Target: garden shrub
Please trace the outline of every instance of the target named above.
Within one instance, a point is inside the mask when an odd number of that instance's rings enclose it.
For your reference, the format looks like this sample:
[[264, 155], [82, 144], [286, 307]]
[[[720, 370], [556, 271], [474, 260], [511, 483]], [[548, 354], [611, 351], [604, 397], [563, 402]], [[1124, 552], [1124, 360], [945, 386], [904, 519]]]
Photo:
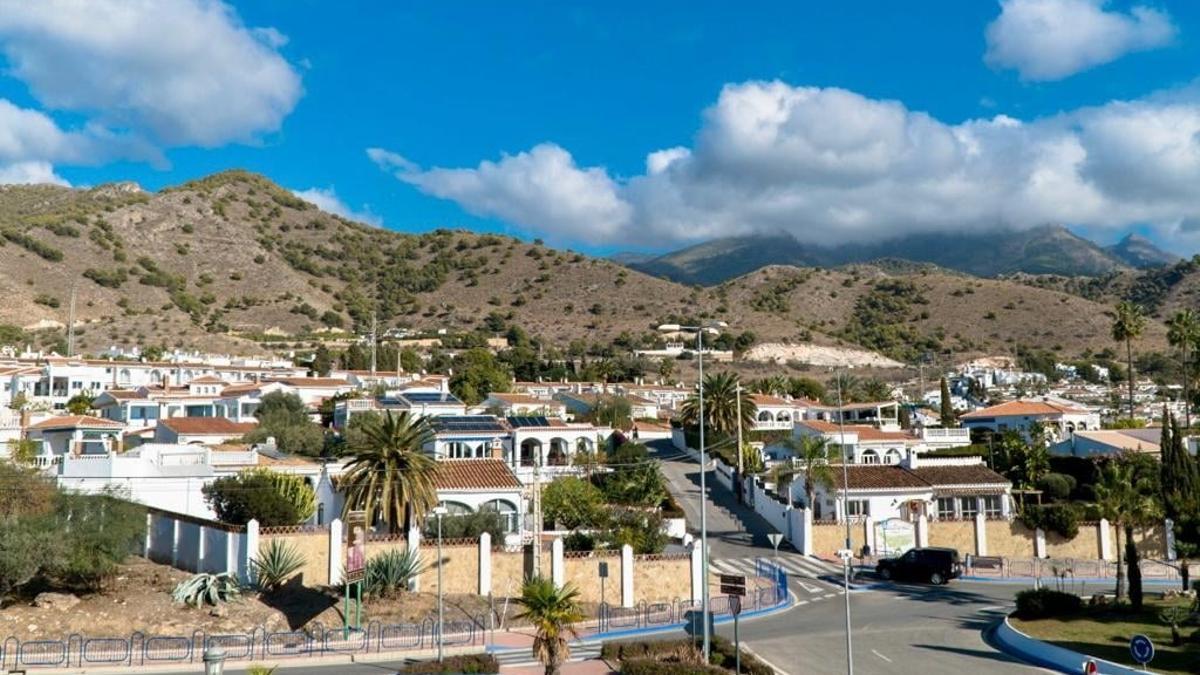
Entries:
[[413, 673], [433, 675], [438, 674], [486, 674], [499, 673], [501, 667], [495, 656], [485, 653], [479, 654], [469, 654], [446, 657], [440, 661], [434, 660], [422, 661], [405, 665], [398, 671], [402, 673]]
[[1048, 498], [1054, 501], [1062, 501], [1068, 499], [1075, 488], [1076, 480], [1071, 476], [1066, 474], [1056, 473], [1049, 473], [1037, 481], [1037, 488], [1042, 491]]
[[707, 675], [724, 675], [730, 671], [714, 666], [703, 666], [696, 664], [657, 661], [652, 659], [633, 659], [635, 660], [622, 661], [619, 672], [622, 675], [690, 675], [694, 674]]
[[1082, 604], [1081, 598], [1074, 594], [1044, 588], [1021, 590], [1016, 596], [1017, 616], [1023, 619], [1035, 619], [1069, 615], [1080, 611]]
[[1072, 539], [1078, 534], [1079, 526], [1079, 511], [1073, 504], [1051, 504], [1040, 506], [1026, 506], [1020, 516], [1021, 522], [1031, 529], [1039, 528], [1049, 532], [1054, 532], [1067, 539]]

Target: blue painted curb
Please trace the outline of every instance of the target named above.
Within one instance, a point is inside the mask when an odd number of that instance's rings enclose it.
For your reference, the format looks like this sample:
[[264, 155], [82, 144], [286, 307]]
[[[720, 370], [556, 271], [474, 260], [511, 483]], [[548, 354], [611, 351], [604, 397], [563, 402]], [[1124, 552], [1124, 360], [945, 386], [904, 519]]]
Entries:
[[[1007, 577], [1003, 578], [972, 576], [962, 576], [957, 579], [962, 581], [1003, 584], [1032, 584], [1038, 577]], [[1067, 577], [1066, 582], [1071, 583], [1087, 583], [1102, 584], [1107, 583], [1115, 585], [1116, 581], [1114, 577], [1101, 578], [1091, 577]], [[1161, 585], [1176, 586], [1180, 585], [1180, 580], [1152, 579], [1143, 579], [1143, 585]], [[1040, 577], [1044, 585], [1053, 584], [1057, 578], [1052, 576]]]
[[1137, 675], [1147, 672], [1142, 670], [1093, 657], [1045, 642], [1033, 638], [1013, 628], [1006, 617], [994, 623], [985, 631], [984, 636], [987, 642], [1006, 654], [1041, 667], [1064, 673], [1081, 673], [1083, 663], [1088, 660], [1095, 660], [1100, 675]]
[[[574, 643], [579, 645], [599, 643], [614, 639], [626, 638], [641, 635], [649, 635], [682, 629], [689, 625], [687, 622], [681, 622], [656, 626], [616, 631], [595, 635]], [[790, 593], [787, 600], [774, 606], [742, 613], [739, 618], [744, 620], [768, 615], [788, 609], [795, 605]], [[488, 646], [485, 651], [496, 654], [518, 651], [527, 651], [528, 647], [502, 647]], [[733, 622], [733, 617], [729, 615], [713, 616], [713, 625], [721, 625]]]

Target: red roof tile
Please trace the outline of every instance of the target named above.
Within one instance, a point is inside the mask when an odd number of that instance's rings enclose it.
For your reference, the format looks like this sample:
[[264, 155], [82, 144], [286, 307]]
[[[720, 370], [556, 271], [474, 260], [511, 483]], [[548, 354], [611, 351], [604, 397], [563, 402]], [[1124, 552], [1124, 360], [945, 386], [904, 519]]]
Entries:
[[86, 415], [65, 415], [52, 417], [32, 425], [28, 428], [43, 430], [79, 428], [90, 428], [123, 429], [124, 425], [119, 422]]
[[1087, 409], [1064, 406], [1044, 401], [1033, 401], [1017, 400], [1003, 403], [964, 414], [959, 418], [964, 419], [984, 418], [1002, 416], [1028, 416], [1074, 414], [1087, 414]]
[[462, 459], [460, 460], [442, 460], [438, 462], [439, 470], [435, 479], [435, 487], [440, 490], [449, 490], [520, 489], [521, 485], [509, 467], [502, 459]]
[[242, 435], [258, 427], [256, 423], [237, 423], [223, 417], [175, 417], [160, 420], [158, 424], [182, 435], [224, 435], [233, 436]]

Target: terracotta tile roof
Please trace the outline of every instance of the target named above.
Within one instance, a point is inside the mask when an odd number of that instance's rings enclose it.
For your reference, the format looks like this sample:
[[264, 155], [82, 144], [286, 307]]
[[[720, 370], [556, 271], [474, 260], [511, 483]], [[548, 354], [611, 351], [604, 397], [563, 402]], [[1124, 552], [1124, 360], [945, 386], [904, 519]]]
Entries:
[[[897, 465], [850, 465], [846, 467], [850, 490], [910, 489], [930, 489], [930, 484], [911, 472]], [[842, 468], [840, 465], [833, 467], [833, 481], [837, 490], [844, 487]]]
[[975, 486], [979, 485], [996, 486], [1009, 486], [1009, 481], [983, 464], [939, 466], [921, 466], [918, 458], [917, 468], [909, 470], [918, 477], [936, 488], [941, 487]]
[[772, 395], [764, 394], [752, 394], [751, 398], [757, 406], [784, 407], [795, 407], [796, 402]]
[[494, 392], [489, 394], [489, 398], [507, 403], [514, 404], [541, 405], [557, 407], [562, 407], [562, 402], [540, 398], [524, 393], [498, 393]]
[[205, 375], [200, 377], [194, 378], [189, 381], [189, 384], [222, 384], [225, 382], [218, 377], [211, 375]]
[[[869, 442], [874, 441], [913, 441], [918, 440], [915, 436], [903, 431], [884, 431], [871, 426], [861, 425], [845, 425], [845, 434], [857, 434], [859, 441]], [[797, 423], [816, 431], [831, 434], [837, 434], [840, 430], [839, 424], [822, 420], [802, 420]]]
[[66, 415], [52, 417], [32, 425], [28, 428], [42, 430], [83, 428], [123, 429], [124, 425], [119, 422], [86, 415]]
[[280, 382], [289, 386], [297, 388], [310, 388], [353, 387], [348, 381], [335, 378], [307, 377], [292, 377], [290, 378], [276, 378], [270, 381]]
[[223, 388], [220, 392], [221, 396], [231, 396], [254, 392], [262, 388], [263, 384], [259, 383], [245, 383], [241, 384], [230, 385]]
[[1017, 400], [1003, 403], [964, 414], [959, 419], [971, 419], [1004, 416], [1028, 416], [1074, 414], [1084, 414], [1088, 413], [1087, 409], [1063, 406], [1045, 401], [1037, 401]]
[[144, 396], [135, 390], [125, 390], [113, 389], [102, 392], [101, 396], [106, 395], [117, 400], [143, 400], [148, 399], [148, 396]]
[[439, 470], [435, 479], [435, 487], [440, 490], [479, 490], [494, 489], [519, 490], [522, 486], [506, 463], [498, 459], [463, 459], [461, 460], [442, 460], [438, 462]]
[[243, 423], [237, 423], [222, 417], [176, 417], [159, 420], [158, 424], [167, 428], [178, 434], [189, 435], [216, 435], [239, 436], [247, 433], [257, 427], [256, 423], [251, 422]]

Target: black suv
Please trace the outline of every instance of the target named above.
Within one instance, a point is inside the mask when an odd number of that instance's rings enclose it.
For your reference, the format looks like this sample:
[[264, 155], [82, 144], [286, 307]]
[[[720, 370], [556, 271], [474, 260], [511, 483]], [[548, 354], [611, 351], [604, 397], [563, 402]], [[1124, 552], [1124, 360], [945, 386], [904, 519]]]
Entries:
[[962, 569], [957, 551], [949, 548], [931, 547], [910, 549], [899, 557], [882, 559], [877, 563], [876, 572], [884, 580], [890, 579], [928, 582], [937, 585], [943, 584], [961, 575]]

